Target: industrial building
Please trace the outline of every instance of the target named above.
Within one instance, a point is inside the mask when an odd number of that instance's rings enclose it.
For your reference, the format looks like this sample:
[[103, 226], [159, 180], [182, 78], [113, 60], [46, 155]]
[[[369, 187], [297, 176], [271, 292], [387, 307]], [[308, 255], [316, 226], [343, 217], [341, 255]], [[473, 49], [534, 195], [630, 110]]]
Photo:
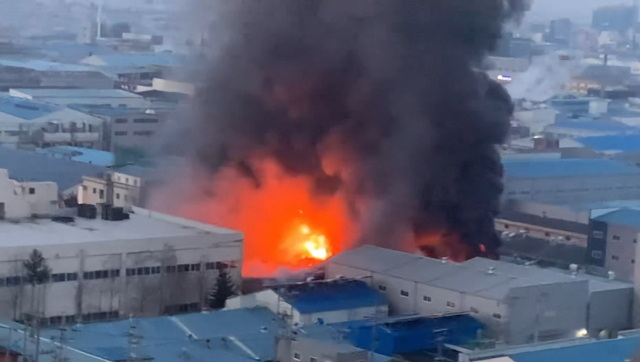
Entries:
[[518, 344], [572, 337], [584, 331], [593, 334], [610, 334], [630, 327], [630, 317], [632, 288], [630, 284], [578, 274], [568, 275], [558, 271], [547, 270], [532, 266], [523, 266], [478, 258], [459, 264], [414, 255], [371, 246], [364, 246], [338, 255], [329, 260], [326, 267], [327, 278], [335, 278], [341, 276], [365, 280], [385, 294], [389, 302], [391, 313], [395, 315], [418, 314], [427, 316], [444, 313], [468, 312], [486, 325], [492, 337], [510, 344]]
[[147, 151], [153, 150], [157, 147], [164, 128], [166, 124], [175, 110], [175, 106], [154, 104], [154, 107], [144, 108], [139, 108], [81, 105], [72, 105], [71, 108], [80, 112], [100, 118], [104, 120], [107, 126], [105, 132], [103, 148], [106, 150], [114, 151], [118, 146], [130, 148], [135, 148]]
[[126, 166], [119, 168], [113, 169], [98, 176], [84, 176], [82, 183], [78, 188], [78, 202], [82, 204], [98, 205], [106, 202], [117, 207], [135, 206], [139, 206], [143, 205], [144, 197], [143, 198], [144, 182], [143, 176], [151, 170], [136, 166]]
[[148, 104], [142, 96], [133, 93], [118, 89], [9, 89], [9, 96], [35, 101], [44, 102], [60, 105], [69, 105], [73, 104], [84, 105], [108, 105], [112, 107], [136, 107], [143, 108]]
[[12, 97], [0, 97], [0, 145], [9, 148], [25, 148], [46, 147], [58, 145], [69, 145], [93, 148], [101, 148], [102, 144], [103, 125], [104, 121], [97, 117], [61, 106]]
[[237, 297], [227, 302], [227, 309], [232, 309], [254, 307], [266, 307], [276, 313], [290, 317], [290, 323], [305, 325], [317, 323], [324, 324], [331, 324], [370, 319], [382, 319], [387, 317], [389, 310], [388, 303], [383, 295], [363, 281], [346, 279], [340, 279], [283, 285], [274, 287], [258, 293]]
[[[40, 314], [48, 323], [56, 324], [109, 319], [132, 315], [147, 316], [201, 310], [219, 269], [227, 269], [235, 282], [239, 282], [242, 259], [243, 237], [241, 233], [133, 207], [128, 219], [119, 221], [74, 217], [33, 218], [0, 222], [2, 241], [0, 248], [0, 315], [15, 319], [27, 315]], [[41, 251], [51, 269], [51, 282], [44, 288], [38, 288], [45, 303], [40, 306], [25, 302], [33, 295], [30, 286], [22, 284], [23, 262], [34, 248]]]
[[18, 182], [9, 178], [8, 172], [4, 169], [0, 169], [0, 220], [18, 220], [35, 216], [51, 216], [58, 208], [59, 201], [58, 194], [58, 186], [53, 182]]
[[93, 89], [114, 89], [115, 77], [101, 70], [87, 66], [75, 64], [67, 64], [51, 62], [43, 60], [29, 59], [15, 60], [17, 59], [0, 59], [0, 90], [7, 91], [12, 88], [70, 88]]
[[603, 159], [566, 159], [532, 158], [521, 159], [514, 158], [503, 160], [505, 173], [504, 180], [505, 190], [502, 197], [509, 199], [525, 200], [546, 203], [556, 203], [599, 202], [617, 200], [630, 200], [637, 199], [640, 188], [640, 169], [620, 162]]

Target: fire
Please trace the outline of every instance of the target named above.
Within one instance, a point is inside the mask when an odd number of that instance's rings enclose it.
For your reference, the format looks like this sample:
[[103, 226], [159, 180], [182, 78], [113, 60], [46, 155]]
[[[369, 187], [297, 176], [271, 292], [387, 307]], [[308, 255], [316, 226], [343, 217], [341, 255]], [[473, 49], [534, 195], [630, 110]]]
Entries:
[[243, 275], [254, 277], [272, 276], [282, 270], [297, 270], [313, 266], [343, 250], [355, 239], [355, 228], [347, 211], [342, 195], [322, 196], [312, 194], [312, 181], [305, 177], [292, 177], [274, 163], [265, 161], [260, 164], [262, 180], [260, 187], [245, 177], [242, 177], [232, 168], [222, 170], [213, 181], [214, 194], [212, 199], [198, 199], [179, 211], [181, 215], [219, 226], [238, 230], [244, 232], [244, 252]]
[[306, 239], [304, 243], [306, 250], [311, 258], [323, 261], [327, 259], [331, 256], [326, 238], [324, 235], [318, 234], [312, 234], [311, 230], [308, 225], [303, 225], [299, 228], [301, 233]]

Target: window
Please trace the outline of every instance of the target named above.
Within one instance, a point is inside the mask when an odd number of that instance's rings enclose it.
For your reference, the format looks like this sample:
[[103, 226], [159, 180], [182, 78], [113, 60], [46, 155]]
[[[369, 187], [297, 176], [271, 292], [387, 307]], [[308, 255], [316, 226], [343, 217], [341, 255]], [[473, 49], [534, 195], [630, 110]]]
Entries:
[[62, 324], [63, 320], [63, 317], [61, 316], [52, 316], [54, 317], [49, 317], [49, 325], [58, 325]]
[[594, 250], [591, 254], [592, 258], [597, 259], [602, 259], [603, 257], [603, 255], [601, 251]]
[[55, 274], [51, 274], [51, 281], [54, 282], [65, 282], [66, 280], [66, 274], [64, 273], [57, 273]]
[[66, 280], [69, 281], [77, 281], [78, 279], [78, 273], [74, 272], [75, 273], [67, 273], [66, 276]]
[[183, 272], [188, 272], [189, 270], [189, 264], [182, 264], [177, 266], [177, 271], [178, 273]]
[[316, 357], [310, 357], [309, 360], [309, 362], [318, 362], [318, 361]]
[[633, 264], [635, 264], [635, 259], [632, 259], [631, 262]]
[[212, 270], [217, 269], [216, 267], [216, 263], [212, 262], [208, 262], [206, 263], [205, 264], [205, 269], [208, 270]]
[[301, 356], [300, 353], [296, 352], [294, 352], [293, 355], [293, 360], [299, 361], [301, 360]]
[[143, 118], [139, 119], [134, 119], [133, 123], [158, 123], [158, 119], [150, 118]]
[[104, 199], [104, 190], [99, 190], [99, 197], [100, 199]]
[[125, 183], [128, 184], [129, 184], [129, 178], [125, 178]]
[[177, 267], [176, 265], [172, 265], [170, 266], [166, 266], [165, 271], [167, 273], [175, 273], [177, 271]]
[[37, 193], [36, 192], [35, 188], [29, 188], [29, 194], [33, 195], [33, 194]]
[[116, 136], [127, 136], [128, 134], [128, 132], [126, 131], [115, 131], [114, 134]]
[[120, 200], [118, 199], [120, 199], [120, 194], [118, 193], [116, 193], [116, 199]]
[[155, 133], [152, 131], [134, 131], [133, 134], [137, 136], [151, 136]]
[[88, 280], [96, 279], [95, 278], [95, 273], [93, 272], [84, 272], [83, 275], [83, 279]]
[[431, 297], [427, 296], [423, 296], [423, 302], [432, 302], [432, 301]]
[[401, 293], [401, 296], [405, 297], [409, 297], [409, 292], [407, 291], [401, 290], [400, 295]]
[[619, 257], [615, 255], [612, 255], [611, 259], [615, 261], [619, 261]]
[[593, 237], [599, 239], [605, 238], [604, 237], [604, 233], [601, 231], [593, 231]]
[[386, 286], [383, 285], [379, 285], [378, 288], [379, 290], [384, 292], [385, 291], [387, 290]]
[[135, 276], [136, 274], [136, 269], [134, 268], [127, 268], [126, 271], [126, 276]]
[[93, 194], [96, 194], [97, 190], [96, 188], [93, 188]]
[[613, 235], [612, 240], [616, 241], [620, 241], [621, 239], [621, 237], [617, 235]]
[[568, 241], [571, 241], [573, 239], [569, 236], [567, 236], [564, 238]]
[[546, 232], [545, 235], [547, 237], [551, 237], [551, 234], [548, 232]]
[[117, 119], [115, 119], [115, 123], [118, 124], [124, 124], [128, 123], [128, 120], [127, 119], [119, 118]]
[[114, 269], [110, 271], [110, 277], [113, 278], [120, 277], [120, 270], [118, 269]]
[[76, 316], [74, 315], [68, 315], [64, 317], [65, 321], [65, 324], [75, 324], [76, 322]]
[[454, 302], [447, 301], [446, 306], [449, 308], [455, 308], [456, 306]]
[[470, 311], [475, 314], [479, 314], [479, 310], [477, 308], [473, 307], [472, 308], [471, 306]]
[[493, 318], [500, 320], [502, 318], [501, 314], [497, 313], [495, 313], [491, 316], [493, 316]]
[[509, 227], [509, 224], [504, 224], [504, 229], [509, 229], [510, 225]]
[[199, 264], [191, 264], [190, 270], [193, 271], [200, 271], [201, 267], [201, 265]]

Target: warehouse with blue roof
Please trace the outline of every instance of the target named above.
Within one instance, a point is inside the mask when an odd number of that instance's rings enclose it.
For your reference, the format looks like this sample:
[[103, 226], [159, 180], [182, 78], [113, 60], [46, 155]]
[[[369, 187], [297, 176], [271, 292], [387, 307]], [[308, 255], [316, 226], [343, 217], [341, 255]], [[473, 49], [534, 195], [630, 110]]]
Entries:
[[511, 199], [553, 203], [602, 202], [616, 200], [636, 200], [640, 191], [640, 169], [632, 165], [618, 161], [603, 159], [573, 159], [528, 158], [524, 159], [503, 159], [505, 191], [502, 196], [506, 199]]

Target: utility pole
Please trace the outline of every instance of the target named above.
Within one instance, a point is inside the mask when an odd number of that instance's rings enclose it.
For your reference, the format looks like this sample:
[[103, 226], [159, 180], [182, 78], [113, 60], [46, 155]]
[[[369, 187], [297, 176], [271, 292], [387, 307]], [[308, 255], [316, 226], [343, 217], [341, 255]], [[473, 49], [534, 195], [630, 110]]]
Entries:
[[53, 361], [56, 362], [68, 362], [69, 359], [66, 355], [66, 335], [65, 337], [66, 328], [62, 327], [60, 329], [59, 343], [57, 344], [55, 353], [53, 357]]

